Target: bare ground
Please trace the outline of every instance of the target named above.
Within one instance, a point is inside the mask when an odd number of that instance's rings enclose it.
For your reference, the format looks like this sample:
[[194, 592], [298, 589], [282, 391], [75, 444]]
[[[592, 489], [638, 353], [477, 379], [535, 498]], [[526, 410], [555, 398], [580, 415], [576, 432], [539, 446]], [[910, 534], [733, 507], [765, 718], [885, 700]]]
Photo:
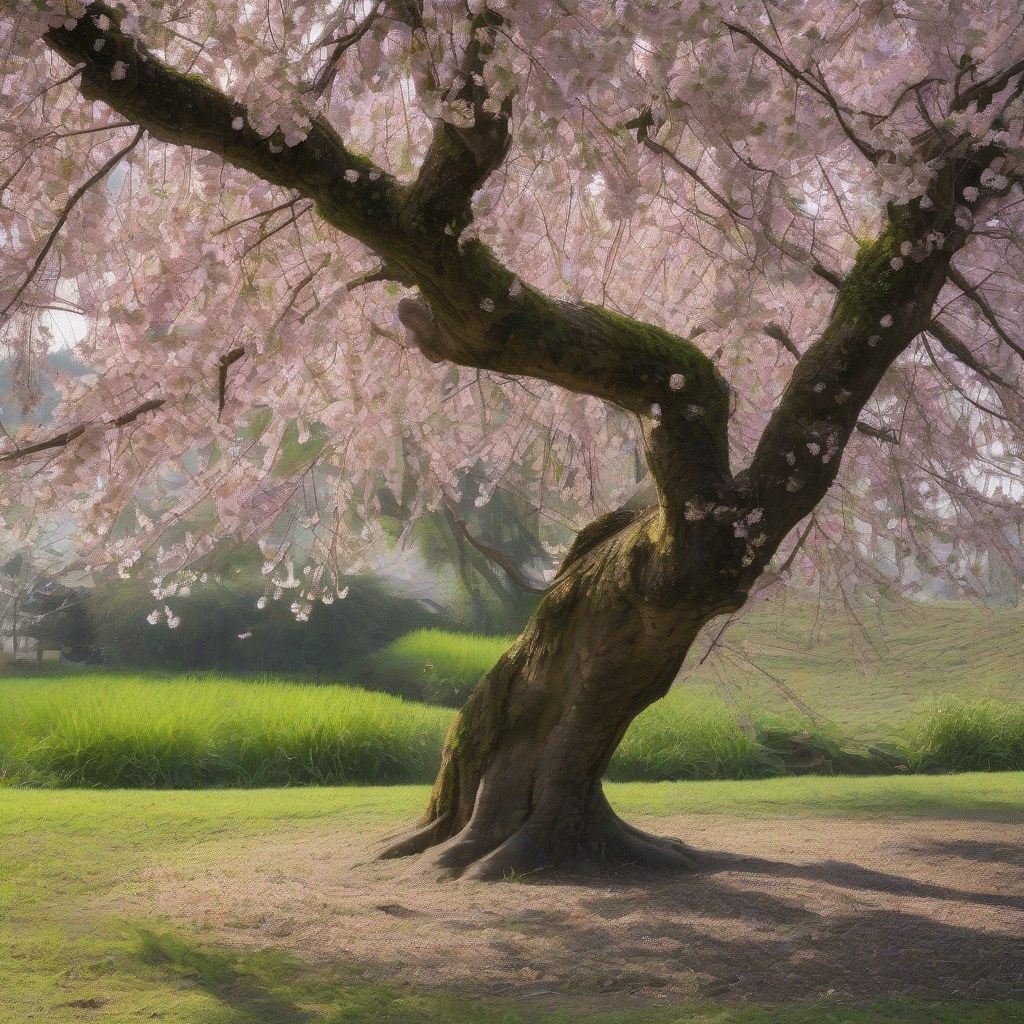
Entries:
[[696, 874], [630, 870], [586, 877], [561, 870], [507, 883], [434, 882], [410, 871], [412, 862], [374, 862], [371, 853], [383, 835], [320, 832], [199, 857], [176, 868], [154, 868], [147, 877], [156, 909], [178, 921], [212, 928], [223, 942], [248, 947], [279, 946], [309, 960], [363, 965], [365, 978], [449, 989], [468, 995], [539, 997], [563, 993], [603, 1003], [630, 995], [658, 1002], [692, 996], [772, 1002], [825, 997], [871, 1001], [897, 996], [980, 998], [1024, 995], [1024, 813], [1017, 820], [788, 818], [755, 821], [699, 815], [636, 822], [643, 827], [681, 837], [709, 854]]

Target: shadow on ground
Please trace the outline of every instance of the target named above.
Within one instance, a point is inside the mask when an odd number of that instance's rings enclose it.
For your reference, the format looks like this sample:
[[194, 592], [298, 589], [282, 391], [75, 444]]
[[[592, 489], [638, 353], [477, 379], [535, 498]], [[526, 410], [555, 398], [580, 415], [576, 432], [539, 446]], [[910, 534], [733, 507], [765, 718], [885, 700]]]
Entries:
[[156, 877], [159, 908], [180, 920], [216, 928], [224, 941], [256, 949], [270, 942], [309, 961], [365, 964], [365, 978], [458, 990], [467, 994], [533, 996], [561, 992], [595, 996], [627, 993], [655, 1001], [698, 996], [780, 1003], [825, 996], [874, 1002], [898, 996], [982, 999], [1024, 996], [1024, 817], [1015, 822], [975, 819], [876, 821], [812, 818], [751, 821], [696, 815], [642, 823], [709, 851], [699, 872], [684, 875], [627, 869], [600, 877], [558, 870], [517, 883], [439, 883], [410, 872], [408, 862], [371, 862], [366, 837], [332, 835], [256, 848], [198, 864], [188, 876]]

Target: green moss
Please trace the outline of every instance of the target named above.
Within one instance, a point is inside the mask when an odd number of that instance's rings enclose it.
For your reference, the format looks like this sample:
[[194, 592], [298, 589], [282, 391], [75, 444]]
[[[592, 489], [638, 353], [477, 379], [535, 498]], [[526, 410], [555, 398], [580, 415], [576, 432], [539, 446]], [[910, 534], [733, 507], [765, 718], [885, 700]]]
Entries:
[[[901, 247], [904, 242], [914, 240], [913, 222], [905, 217], [896, 222], [890, 220], [877, 238], [861, 244], [853, 267], [848, 274], [838, 299], [836, 314], [849, 321], [877, 323], [880, 318], [894, 309], [897, 303], [907, 292], [918, 272], [918, 264], [902, 256]], [[898, 270], [892, 266], [892, 261], [898, 258], [905, 260]]]

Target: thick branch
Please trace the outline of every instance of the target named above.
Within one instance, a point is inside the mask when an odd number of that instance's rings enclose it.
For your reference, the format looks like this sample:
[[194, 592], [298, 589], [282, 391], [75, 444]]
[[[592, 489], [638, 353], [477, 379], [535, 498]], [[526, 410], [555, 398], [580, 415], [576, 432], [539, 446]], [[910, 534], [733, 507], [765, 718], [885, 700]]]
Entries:
[[[764, 326], [764, 333], [776, 340], [799, 361], [801, 357], [801, 353], [787, 332], [777, 323], [771, 321]], [[898, 445], [899, 439], [895, 432], [890, 429], [875, 427], [858, 420], [855, 425], [856, 430], [866, 435], [885, 442]]]
[[[267, 181], [311, 198], [326, 221], [375, 250], [394, 278], [416, 283], [430, 308], [420, 320], [436, 329], [411, 331], [426, 356], [514, 375], [530, 376], [608, 400], [643, 416], [661, 410], [661, 431], [671, 422], [677, 431], [702, 438], [702, 458], [726, 465], [727, 393], [712, 363], [693, 345], [660, 330], [596, 307], [554, 301], [520, 282], [477, 240], [460, 244], [455, 231], [444, 233], [446, 211], [468, 209], [469, 198], [508, 149], [507, 116], [483, 110], [486, 94], [470, 72], [458, 97], [472, 103], [476, 120], [471, 130], [440, 124], [418, 180], [407, 189], [363, 157], [351, 153], [327, 121], [316, 117], [306, 139], [288, 147], [278, 133], [263, 139], [246, 124], [246, 109], [206, 83], [171, 70], [120, 28], [120, 14], [103, 2], [91, 3], [73, 29], [55, 28], [45, 33], [48, 44], [70, 62], [82, 65], [82, 95], [103, 101], [162, 141], [205, 149]], [[465, 58], [467, 72], [484, 59], [487, 44], [475, 30]], [[492, 28], [497, 16], [485, 11], [475, 28]]]
[[398, 183], [366, 158], [350, 152], [324, 117], [314, 117], [307, 138], [290, 147], [279, 130], [264, 139], [248, 123], [245, 107], [199, 79], [181, 74], [159, 61], [141, 42], [121, 31], [121, 13], [103, 2], [94, 2], [70, 30], [64, 27], [49, 29], [44, 40], [69, 63], [85, 65], [81, 73], [81, 90], [85, 99], [99, 99], [161, 141], [206, 149], [274, 184], [293, 189], [317, 201], [321, 214], [339, 229], [375, 248], [386, 242], [396, 223], [402, 190]]
[[[966, 230], [956, 225], [948, 198], [963, 167], [948, 166], [935, 182], [931, 208], [923, 211], [917, 201], [905, 207], [891, 207], [887, 225], [875, 241], [863, 248], [842, 286], [825, 332], [804, 352], [764, 433], [748, 471], [737, 478], [737, 485], [748, 493], [747, 501], [763, 509], [763, 541], [748, 563], [748, 572], [753, 578], [790, 529], [815, 507], [835, 479], [843, 451], [865, 405], [889, 366], [930, 323], [933, 304], [945, 281], [951, 257], [966, 239]], [[940, 232], [946, 242], [941, 248], [926, 241], [930, 232]]]
[[456, 85], [446, 99], [450, 102], [460, 104], [472, 111], [472, 125], [454, 124], [441, 119], [435, 122], [433, 137], [403, 214], [403, 224], [408, 228], [434, 236], [444, 233], [457, 237], [472, 220], [471, 201], [473, 194], [503, 162], [511, 143], [509, 128], [510, 104], [506, 100], [498, 114], [485, 108], [489, 97], [482, 75], [486, 61], [493, 51], [493, 33], [503, 22], [502, 16], [485, 8], [469, 21], [470, 40], [463, 55]]
[[245, 346], [236, 346], [218, 359], [218, 419], [222, 413], [226, 400], [226, 388], [228, 368], [245, 355]]

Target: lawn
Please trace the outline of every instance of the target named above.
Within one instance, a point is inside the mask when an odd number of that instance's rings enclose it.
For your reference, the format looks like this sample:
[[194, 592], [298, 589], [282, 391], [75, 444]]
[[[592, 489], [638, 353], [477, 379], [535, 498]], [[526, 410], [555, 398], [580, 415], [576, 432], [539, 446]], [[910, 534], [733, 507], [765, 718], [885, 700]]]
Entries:
[[[447, 1024], [599, 1021], [610, 1024], [814, 1024], [886, 1021], [927, 1024], [1024, 1021], [1024, 1005], [1019, 998], [980, 1003], [909, 998], [853, 1007], [833, 998], [772, 1007], [690, 998], [669, 1006], [631, 1005], [626, 999], [569, 997], [556, 993], [474, 1001], [435, 987], [417, 987], [366, 976], [359, 962], [281, 948], [271, 937], [259, 950], [218, 942], [201, 922], [192, 927], [170, 919], [153, 902], [154, 879], [189, 873], [191, 864], [230, 862], [240, 849], [272, 849], [281, 841], [297, 849], [330, 835], [377, 835], [408, 820], [424, 807], [426, 786], [187, 791], [0, 790], [0, 975], [4, 980], [0, 1022], [160, 1019], [179, 1023], [311, 1021]], [[944, 777], [837, 779], [805, 778], [755, 781], [607, 785], [609, 797], [622, 815], [648, 820], [688, 813], [741, 821], [877, 820], [964, 816], [990, 821], [1023, 821], [1024, 773], [1003, 773]]]

